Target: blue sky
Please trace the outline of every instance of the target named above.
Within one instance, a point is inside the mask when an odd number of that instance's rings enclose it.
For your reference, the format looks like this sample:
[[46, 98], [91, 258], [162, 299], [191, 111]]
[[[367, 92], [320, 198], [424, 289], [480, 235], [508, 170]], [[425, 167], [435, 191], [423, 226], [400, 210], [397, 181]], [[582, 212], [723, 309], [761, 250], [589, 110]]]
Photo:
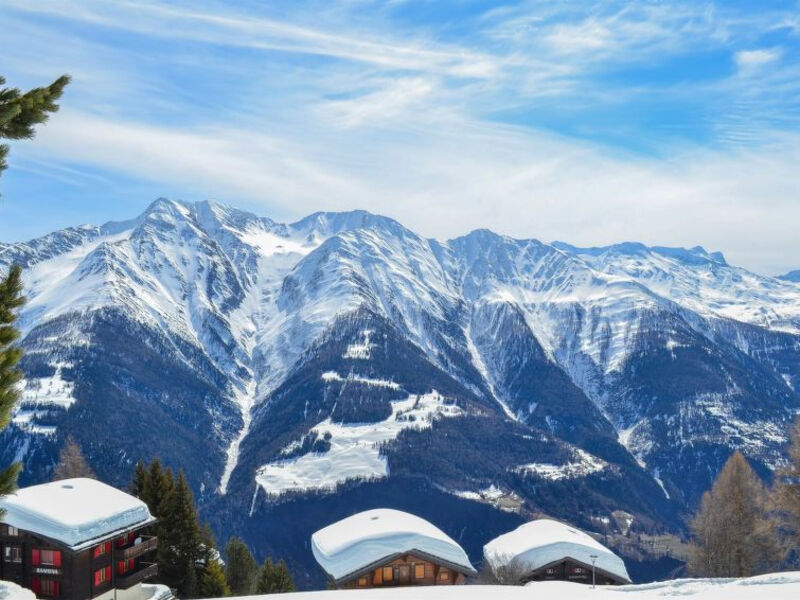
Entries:
[[800, 267], [800, 160], [800, 5], [796, 2], [619, 2], [537, 1], [513, 3], [459, 1], [167, 2], [0, 0], [4, 45], [2, 72], [10, 85], [25, 88], [43, 84], [66, 72], [74, 76], [58, 113], [33, 141], [13, 143], [9, 169], [0, 181], [0, 241], [24, 240], [60, 227], [132, 217], [159, 195], [187, 200], [215, 199], [284, 221], [318, 210], [365, 209], [395, 217], [422, 234], [446, 238], [483, 226], [514, 236], [596, 245], [628, 240], [722, 250], [731, 261], [769, 274]]

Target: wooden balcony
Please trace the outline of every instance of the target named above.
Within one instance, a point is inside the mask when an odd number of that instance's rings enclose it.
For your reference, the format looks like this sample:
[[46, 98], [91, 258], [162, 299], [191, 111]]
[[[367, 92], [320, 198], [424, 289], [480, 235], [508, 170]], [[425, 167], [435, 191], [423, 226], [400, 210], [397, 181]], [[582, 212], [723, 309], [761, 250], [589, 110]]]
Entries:
[[135, 543], [122, 549], [122, 553], [121, 560], [127, 560], [137, 558], [149, 552], [156, 550], [158, 545], [157, 537], [153, 536], [141, 536], [141, 540], [139, 543]]
[[115, 587], [118, 589], [126, 589], [158, 574], [158, 569], [157, 564], [153, 563], [141, 563], [138, 569], [129, 573], [122, 575], [117, 575], [115, 583]]

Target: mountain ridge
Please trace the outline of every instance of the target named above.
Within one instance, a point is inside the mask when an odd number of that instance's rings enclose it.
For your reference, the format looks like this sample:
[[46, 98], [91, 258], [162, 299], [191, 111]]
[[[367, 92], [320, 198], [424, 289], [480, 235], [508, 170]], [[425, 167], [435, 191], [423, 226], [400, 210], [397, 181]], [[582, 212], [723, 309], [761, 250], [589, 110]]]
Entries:
[[[692, 509], [727, 456], [738, 448], [766, 478], [781, 462], [788, 424], [800, 408], [800, 288], [729, 264], [719, 252], [628, 243], [592, 248], [510, 238], [482, 228], [447, 241], [423, 238], [393, 219], [361, 211], [317, 213], [286, 224], [213, 202], [184, 203], [161, 198], [132, 220], [68, 229], [0, 249], [0, 268], [21, 261], [29, 300], [21, 315], [26, 383], [0, 458], [25, 461], [24, 482], [46, 479], [65, 435], [74, 435], [101, 478], [123, 486], [137, 459], [158, 456], [175, 468], [183, 468], [218, 531], [242, 533], [264, 556], [276, 544], [257, 535], [286, 535], [279, 527], [254, 524], [263, 517], [320, 503], [339, 513], [357, 495], [420, 510], [466, 528], [464, 499], [486, 505], [492, 516], [482, 533], [508, 523], [509, 506], [514, 519], [546, 513], [597, 528], [617, 509], [633, 515], [643, 530], [683, 530], [681, 515]], [[317, 576], [299, 548], [289, 558], [314, 581]], [[402, 481], [438, 502], [397, 495]], [[308, 516], [307, 528], [321, 524]]]

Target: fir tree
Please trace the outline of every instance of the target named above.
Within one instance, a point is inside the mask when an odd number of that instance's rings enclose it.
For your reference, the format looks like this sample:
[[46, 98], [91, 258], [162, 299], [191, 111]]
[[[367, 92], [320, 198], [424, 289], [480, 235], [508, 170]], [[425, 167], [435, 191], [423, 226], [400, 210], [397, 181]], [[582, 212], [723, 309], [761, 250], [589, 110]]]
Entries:
[[141, 484], [141, 495], [138, 496], [148, 505], [151, 513], [157, 518], [160, 518], [164, 512], [166, 503], [176, 485], [171, 469], [163, 469], [160, 460], [154, 459], [147, 470], [146, 476], [142, 478]]
[[165, 583], [178, 591], [177, 595], [182, 598], [191, 598], [197, 594], [197, 580], [196, 565], [203, 557], [203, 545], [192, 493], [182, 470], [173, 488], [163, 503], [163, 509], [160, 515], [160, 532], [159, 549], [164, 548], [159, 557], [159, 577]]
[[690, 524], [695, 540], [691, 550], [688, 568], [695, 575], [711, 577], [744, 577], [768, 571], [774, 566], [777, 554], [774, 528], [766, 516], [766, 495], [763, 485], [742, 454], [736, 451], [727, 462], [714, 482], [711, 490], [703, 495], [700, 508]]
[[[15, 140], [34, 137], [34, 126], [45, 122], [48, 118], [50, 113], [57, 111], [59, 107], [56, 102], [71, 79], [65, 75], [60, 77], [47, 87], [33, 89], [23, 94], [19, 89], [2, 87], [5, 83], [5, 79], [0, 76], [0, 138]], [[7, 167], [6, 157], [9, 150], [8, 145], [2, 144], [0, 148], [0, 176]]]
[[256, 594], [267, 594], [291, 592], [296, 591], [296, 588], [290, 573], [285, 563], [282, 559], [278, 564], [274, 564], [270, 558], [267, 558], [259, 571], [256, 587]]
[[249, 549], [242, 539], [234, 537], [229, 540], [225, 549], [226, 563], [225, 572], [227, 581], [232, 595], [239, 596], [244, 596], [253, 594], [255, 590], [255, 584], [258, 573], [258, 566]]
[[96, 476], [86, 460], [79, 446], [70, 434], [60, 452], [59, 461], [55, 467], [53, 473], [53, 481], [57, 480], [81, 477], [96, 479]]
[[231, 595], [231, 590], [227, 582], [225, 573], [219, 561], [212, 558], [207, 561], [202, 570], [199, 581], [199, 587], [200, 595], [204, 598], [216, 598]]
[[144, 497], [146, 488], [148, 483], [148, 472], [143, 461], [139, 460], [135, 466], [134, 477], [129, 489], [129, 492], [146, 503], [150, 509], [151, 514], [153, 514], [152, 508]]
[[[11, 412], [19, 397], [18, 384], [22, 377], [22, 372], [16, 368], [23, 351], [13, 345], [19, 336], [19, 332], [14, 326], [17, 316], [17, 310], [25, 303], [22, 294], [21, 269], [14, 265], [0, 282], [0, 431], [10, 422]], [[12, 493], [16, 488], [17, 478], [21, 465], [15, 464], [0, 472], [0, 496]], [[2, 104], [0, 104], [0, 121], [2, 117]], [[2, 161], [2, 152], [0, 152], [0, 164]]]

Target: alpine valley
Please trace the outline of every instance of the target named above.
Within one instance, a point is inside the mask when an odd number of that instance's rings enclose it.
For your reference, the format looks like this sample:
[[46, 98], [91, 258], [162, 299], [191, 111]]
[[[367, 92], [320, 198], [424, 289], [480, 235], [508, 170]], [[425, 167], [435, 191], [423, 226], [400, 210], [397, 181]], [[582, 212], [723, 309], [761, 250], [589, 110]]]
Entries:
[[445, 530], [479, 563], [483, 543], [536, 514], [547, 514], [608, 535], [685, 533], [685, 519], [732, 450], [739, 448], [766, 479], [781, 464], [788, 426], [800, 409], [800, 282], [763, 276], [728, 264], [720, 253], [626, 243], [597, 249], [513, 239], [483, 229], [446, 242], [423, 238], [391, 219], [363, 212], [319, 213], [288, 225], [210, 202], [191, 204], [161, 199], [132, 221], [69, 228], [26, 243], [0, 244], [0, 271], [17, 262], [25, 269], [27, 303], [22, 312], [24, 392], [11, 424], [0, 437], [0, 463], [24, 462], [23, 484], [47, 480], [67, 435], [71, 433], [102, 480], [126, 488], [137, 460], [157, 457], [189, 477], [202, 513], [223, 543], [230, 534], [243, 536], [261, 561], [267, 554], [287, 561], [301, 587], [320, 586], [325, 581], [309, 550], [311, 532], [356, 511], [383, 506], [413, 511]]

